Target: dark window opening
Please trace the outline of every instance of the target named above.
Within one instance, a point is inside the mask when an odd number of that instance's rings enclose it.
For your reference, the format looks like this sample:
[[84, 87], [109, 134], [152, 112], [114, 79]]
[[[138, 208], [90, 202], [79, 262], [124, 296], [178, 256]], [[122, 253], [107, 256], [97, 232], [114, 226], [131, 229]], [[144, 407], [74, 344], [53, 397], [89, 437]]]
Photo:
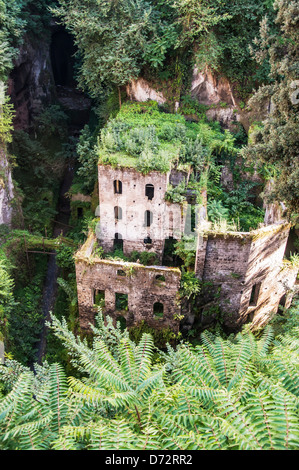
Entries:
[[118, 233], [115, 233], [114, 242], [114, 249], [124, 250], [123, 249], [123, 242], [122, 235]]
[[78, 207], [77, 210], [77, 216], [78, 218], [82, 218], [83, 216], [83, 209], [82, 207]]
[[147, 184], [145, 187], [145, 195], [149, 198], [147, 199], [152, 200], [154, 197], [154, 186], [151, 184]]
[[116, 318], [116, 322], [120, 324], [119, 325], [122, 332], [123, 331], [125, 330], [127, 326], [127, 322], [125, 318], [122, 316], [120, 315]]
[[120, 293], [115, 293], [115, 308], [117, 311], [121, 311], [123, 310], [127, 311], [128, 309], [128, 294]]
[[154, 316], [157, 318], [162, 318], [164, 314], [164, 307], [162, 303], [158, 302], [156, 302], [155, 304], [154, 302], [153, 310]]
[[126, 275], [125, 271], [121, 270], [117, 270], [117, 276], [125, 277]]
[[147, 210], [146, 212], [145, 210], [144, 220], [145, 218], [144, 222], [146, 227], [150, 227], [153, 221], [153, 213], [151, 211]]
[[198, 206], [192, 205], [191, 208], [191, 232], [194, 232], [196, 228], [196, 207]]
[[94, 305], [103, 307], [105, 304], [105, 291], [103, 290], [99, 290], [95, 289], [93, 293], [93, 303]]
[[278, 308], [278, 312], [281, 314], [283, 314], [285, 307], [286, 303], [286, 299], [287, 297], [285, 293], [281, 298], [279, 304]]
[[261, 283], [260, 283], [253, 285], [250, 298], [249, 306], [257, 306], [259, 294], [260, 293]]
[[122, 208], [118, 206], [115, 206], [114, 209], [114, 216], [116, 220], [121, 220], [122, 218]]
[[119, 180], [115, 180], [114, 183], [114, 193], [117, 194], [122, 194], [122, 182]]
[[152, 240], [148, 235], [148, 237], [144, 239], [144, 243], [147, 244], [152, 244]]
[[164, 246], [162, 264], [164, 266], [179, 267], [183, 265], [184, 263], [182, 259], [176, 254], [176, 246], [178, 242], [177, 240], [172, 237], [168, 237], [170, 238], [165, 239]]
[[163, 275], [156, 275], [155, 277], [155, 281], [158, 283], [163, 282], [165, 282], [165, 276]]

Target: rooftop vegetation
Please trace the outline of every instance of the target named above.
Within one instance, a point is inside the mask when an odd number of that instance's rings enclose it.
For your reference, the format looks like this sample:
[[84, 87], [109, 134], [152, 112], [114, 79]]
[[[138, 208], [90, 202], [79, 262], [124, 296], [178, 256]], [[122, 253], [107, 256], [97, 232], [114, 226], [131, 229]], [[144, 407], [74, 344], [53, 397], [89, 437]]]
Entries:
[[172, 168], [186, 168], [190, 166], [196, 171], [201, 171], [208, 165], [212, 156], [226, 149], [234, 153], [234, 139], [230, 133], [221, 131], [219, 123], [209, 123], [203, 115], [200, 122], [188, 122], [181, 113], [170, 113], [162, 109], [156, 101], [138, 102], [128, 102], [123, 105], [117, 115], [108, 121], [106, 125], [101, 131], [98, 141], [97, 149], [99, 157], [99, 163], [125, 167], [132, 167], [145, 174], [151, 171], [167, 172]]

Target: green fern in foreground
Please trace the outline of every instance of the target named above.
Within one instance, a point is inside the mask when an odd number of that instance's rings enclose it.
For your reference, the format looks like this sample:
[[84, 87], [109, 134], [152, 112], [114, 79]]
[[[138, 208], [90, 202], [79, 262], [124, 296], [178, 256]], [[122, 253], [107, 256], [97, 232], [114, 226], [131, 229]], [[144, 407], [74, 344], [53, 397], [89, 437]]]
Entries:
[[[105, 449], [226, 450], [297, 450], [299, 443], [298, 394], [299, 373], [298, 368], [298, 332], [295, 327], [286, 335], [273, 341], [273, 330], [268, 326], [258, 340], [248, 331], [225, 340], [206, 331], [202, 336], [202, 345], [194, 347], [183, 343], [175, 350], [169, 347], [168, 353], [160, 353], [158, 360], [151, 336], [145, 333], [137, 345], [129, 339], [128, 332], [113, 327], [111, 321], [104, 325], [103, 316], [99, 314], [92, 347], [72, 334], [66, 327], [66, 322], [52, 318], [52, 328], [68, 350], [73, 362], [81, 373], [81, 378], [70, 377], [66, 378], [60, 364], [45, 365], [35, 377], [32, 372], [20, 368], [11, 384], [11, 390], [0, 402], [0, 449], [54, 449], [58, 450]], [[13, 363], [0, 367], [0, 378], [16, 367]]]

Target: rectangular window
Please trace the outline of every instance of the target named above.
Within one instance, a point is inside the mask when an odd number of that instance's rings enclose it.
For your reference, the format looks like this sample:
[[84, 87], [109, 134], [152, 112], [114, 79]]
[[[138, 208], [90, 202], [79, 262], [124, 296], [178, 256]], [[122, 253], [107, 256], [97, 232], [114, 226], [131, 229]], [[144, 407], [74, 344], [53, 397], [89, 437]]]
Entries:
[[253, 285], [250, 298], [249, 306], [257, 306], [258, 302], [259, 295], [261, 286], [261, 283], [258, 283]]
[[120, 293], [115, 293], [115, 308], [117, 311], [121, 311], [123, 310], [127, 311], [128, 309], [128, 294]]
[[95, 289], [93, 293], [93, 304], [98, 307], [99, 306], [103, 307], [105, 304], [105, 292], [106, 291], [102, 290]]

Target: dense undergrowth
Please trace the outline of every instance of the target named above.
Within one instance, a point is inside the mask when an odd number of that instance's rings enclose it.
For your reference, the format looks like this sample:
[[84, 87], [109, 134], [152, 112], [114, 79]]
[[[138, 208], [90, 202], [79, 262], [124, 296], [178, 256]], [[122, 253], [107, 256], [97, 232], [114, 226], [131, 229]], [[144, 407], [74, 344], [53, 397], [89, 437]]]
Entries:
[[247, 328], [241, 333], [227, 337], [206, 332], [201, 335], [201, 343], [195, 347], [183, 342], [175, 350], [170, 347], [164, 353], [154, 347], [151, 335], [144, 333], [136, 345], [129, 337], [128, 332], [104, 323], [102, 315], [98, 314], [92, 345], [80, 341], [67, 327], [66, 322], [52, 316], [52, 329], [64, 345], [75, 371], [68, 379], [60, 363], [37, 365], [34, 373], [15, 361], [7, 361], [6, 367], [0, 366], [0, 378], [4, 395], [0, 400], [0, 447], [5, 450], [13, 449], [42, 450], [85, 450], [89, 449], [132, 450], [295, 450], [298, 446], [298, 301], [283, 317], [279, 328], [276, 320], [276, 335], [270, 325], [256, 337]]

